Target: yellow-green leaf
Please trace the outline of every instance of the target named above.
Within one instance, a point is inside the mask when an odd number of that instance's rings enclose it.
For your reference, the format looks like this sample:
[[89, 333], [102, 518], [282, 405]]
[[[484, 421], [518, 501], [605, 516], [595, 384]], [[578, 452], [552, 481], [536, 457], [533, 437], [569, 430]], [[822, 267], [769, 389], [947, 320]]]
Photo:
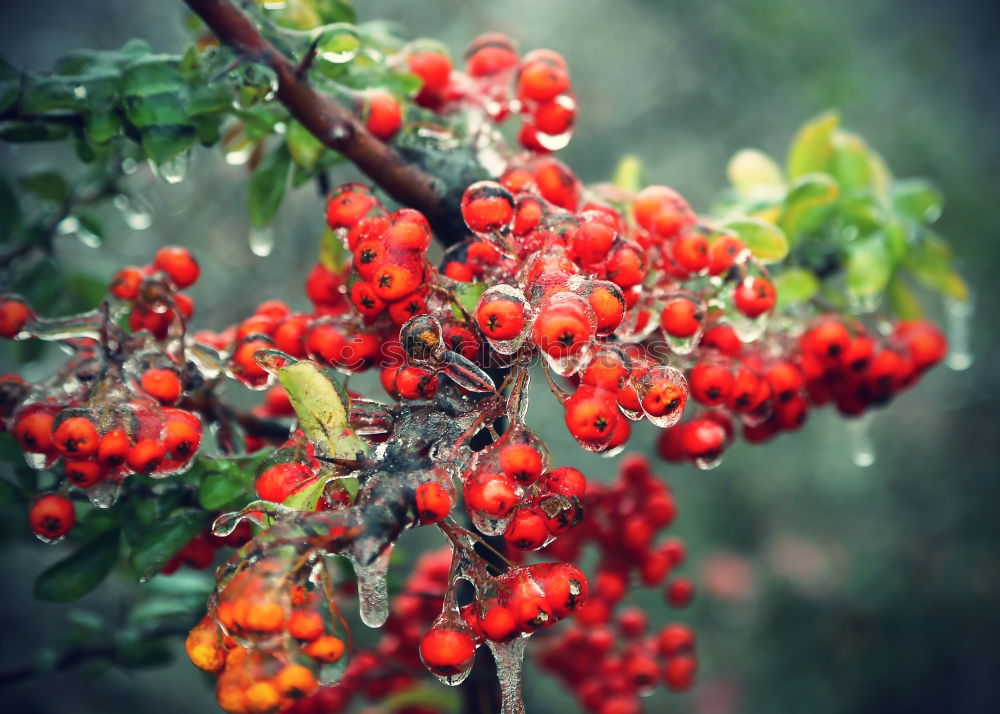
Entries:
[[900, 319], [918, 319], [923, 317], [923, 310], [916, 294], [912, 289], [898, 274], [889, 284], [887, 290], [887, 295], [890, 308]]
[[841, 122], [838, 112], [828, 111], [809, 121], [800, 128], [790, 147], [787, 165], [787, 172], [790, 179], [794, 180], [805, 174], [817, 172], [828, 173], [830, 160], [833, 154], [832, 135]]
[[788, 253], [789, 245], [784, 233], [777, 225], [755, 218], [743, 218], [727, 222], [724, 227], [729, 230], [736, 233], [756, 258], [761, 261], [767, 263], [777, 262], [785, 258]]
[[848, 291], [858, 298], [865, 299], [877, 296], [886, 289], [893, 272], [893, 263], [883, 236], [878, 234], [849, 244], [847, 251], [846, 271]]
[[746, 200], [778, 200], [784, 192], [785, 184], [781, 169], [771, 157], [757, 149], [743, 149], [736, 153], [730, 160], [727, 166], [727, 175], [731, 184], [740, 196]]
[[794, 243], [798, 236], [813, 229], [839, 195], [839, 186], [828, 174], [812, 173], [801, 176], [797, 179], [785, 198], [783, 209], [779, 223], [789, 240]]
[[614, 186], [630, 194], [638, 193], [642, 185], [643, 167], [641, 160], [637, 157], [633, 155], [625, 155], [619, 161], [613, 175], [612, 182]]
[[356, 459], [366, 455], [367, 449], [365, 443], [355, 435], [348, 422], [348, 406], [342, 399], [341, 392], [317, 363], [305, 359], [278, 370], [278, 378], [287, 393], [298, 418], [301, 427], [308, 438], [319, 445], [331, 457], [346, 459]]
[[800, 304], [808, 301], [816, 294], [820, 286], [819, 280], [811, 271], [801, 268], [792, 268], [782, 272], [775, 277], [774, 284], [777, 295], [777, 304], [779, 309], [795, 304]]

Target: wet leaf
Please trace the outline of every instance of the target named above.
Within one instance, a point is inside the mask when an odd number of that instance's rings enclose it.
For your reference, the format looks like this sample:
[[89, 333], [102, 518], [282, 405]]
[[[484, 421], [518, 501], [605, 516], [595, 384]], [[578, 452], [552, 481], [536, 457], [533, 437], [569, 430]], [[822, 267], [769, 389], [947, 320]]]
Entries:
[[291, 156], [286, 145], [282, 143], [264, 157], [253, 172], [249, 180], [248, 193], [249, 212], [252, 225], [259, 227], [268, 225], [273, 219], [282, 201], [286, 188], [291, 161]]
[[186, 86], [179, 68], [179, 58], [175, 56], [158, 54], [139, 57], [127, 65], [124, 72], [122, 87], [123, 92], [126, 97], [146, 96], [167, 93], [179, 94]]
[[195, 132], [193, 128], [188, 126], [150, 126], [143, 129], [141, 136], [142, 146], [148, 157], [158, 164], [163, 164], [192, 146], [195, 140]]
[[132, 548], [129, 560], [130, 567], [137, 578], [143, 579], [154, 575], [196, 535], [207, 525], [210, 519], [210, 514], [204, 511], [189, 509], [174, 512], [142, 534]]
[[[469, 314], [473, 314], [480, 298], [485, 291], [487, 287], [486, 283], [482, 282], [459, 283], [453, 290], [453, 294], [461, 305]], [[453, 306], [452, 311], [457, 319], [463, 319], [461, 312], [457, 307]]]
[[92, 591], [108, 574], [117, 560], [119, 549], [120, 535], [118, 529], [102, 532], [95, 538], [79, 546], [73, 553], [46, 569], [35, 582], [34, 593], [37, 599], [49, 602], [67, 602], [75, 600]]
[[918, 319], [923, 317], [923, 310], [915, 292], [899, 275], [889, 282], [887, 289], [887, 296], [890, 309], [901, 319]]
[[851, 132], [839, 130], [832, 134], [833, 155], [830, 165], [830, 172], [836, 179], [844, 191], [862, 188], [867, 188], [884, 195], [889, 183], [889, 174], [881, 157], [869, 147], [861, 137]]
[[217, 511], [239, 499], [245, 499], [248, 494], [248, 489], [252, 480], [239, 465], [232, 461], [219, 459], [208, 463], [205, 467], [207, 471], [202, 479], [199, 489], [199, 504], [208, 511]]

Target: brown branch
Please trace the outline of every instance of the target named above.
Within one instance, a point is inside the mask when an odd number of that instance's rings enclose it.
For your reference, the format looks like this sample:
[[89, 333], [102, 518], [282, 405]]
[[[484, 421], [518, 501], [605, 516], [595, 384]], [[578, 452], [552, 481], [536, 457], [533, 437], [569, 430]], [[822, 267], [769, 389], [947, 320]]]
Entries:
[[275, 71], [278, 81], [277, 98], [301, 124], [324, 145], [348, 158], [393, 199], [424, 214], [440, 239], [447, 244], [457, 239], [450, 236], [454, 219], [449, 219], [448, 208], [436, 189], [434, 178], [403, 159], [390, 147], [373, 136], [348, 109], [332, 98], [313, 89], [299, 72], [297, 67], [265, 38], [249, 18], [229, 0], [183, 0], [225, 44], [241, 57], [265, 64]]

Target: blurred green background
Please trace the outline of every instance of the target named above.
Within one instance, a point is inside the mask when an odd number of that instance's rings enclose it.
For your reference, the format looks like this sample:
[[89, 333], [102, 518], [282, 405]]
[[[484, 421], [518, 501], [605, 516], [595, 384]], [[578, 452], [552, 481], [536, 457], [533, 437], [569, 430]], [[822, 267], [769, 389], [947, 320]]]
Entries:
[[[357, 0], [360, 19], [395, 19], [412, 35], [441, 38], [457, 57], [472, 38], [484, 31], [507, 31], [525, 49], [549, 46], [566, 56], [582, 110], [575, 139], [560, 156], [586, 181], [604, 180], [625, 151], [643, 158], [649, 181], [674, 185], [704, 210], [724, 185], [724, 162], [738, 149], [752, 145], [780, 157], [799, 123], [832, 106], [885, 157], [896, 175], [932, 177], [948, 198], [939, 231], [951, 241], [977, 294], [973, 339], [975, 363], [964, 373], [939, 368], [871, 421], [878, 461], [865, 470], [851, 464], [848, 426], [830, 413], [814, 413], [804, 430], [761, 447], [736, 446], [714, 472], [658, 465], [678, 494], [681, 514], [671, 532], [687, 540], [691, 554], [684, 570], [701, 585], [695, 606], [679, 614], [665, 609], [659, 592], [636, 593], [657, 624], [679, 618], [697, 629], [701, 682], [690, 695], [655, 694], [646, 710], [726, 714], [738, 712], [983, 712], [1000, 710], [1000, 516], [1000, 470], [996, 453], [1000, 388], [997, 338], [1000, 173], [997, 3], [914, 0], [815, 0], [679, 1], [521, 0], [489, 3], [464, 0]], [[59, 243], [59, 260], [103, 282], [120, 264], [145, 261], [159, 243], [177, 243], [196, 248], [205, 276], [193, 290], [199, 326], [219, 327], [245, 314], [248, 305], [272, 296], [306, 308], [302, 287], [321, 229], [320, 199], [309, 186], [296, 191], [280, 210], [272, 255], [260, 258], [249, 249], [244, 169], [228, 166], [216, 152], [196, 152], [186, 181], [170, 187], [142, 169], [131, 178], [154, 210], [150, 229], [132, 231], [119, 216], [107, 214], [108, 241], [99, 251], [68, 240]], [[146, 37], [158, 51], [180, 51], [185, 43], [180, 2], [38, 0], [4, 7], [0, 49], [14, 65], [43, 70], [59, 53], [77, 47], [116, 48], [133, 36]], [[210, 688], [182, 657], [168, 668], [137, 672], [74, 670], [0, 691], [0, 707], [9, 712], [213, 712]], [[24, 515], [10, 511], [4, 524], [0, 671], [25, 664], [67, 631], [67, 608], [31, 601], [32, 578], [61, 554], [24, 539]], [[611, 478], [616, 464], [581, 452], [566, 435], [553, 400], [539, 383], [530, 422], [549, 442], [555, 461], [582, 468], [591, 478]], [[8, 176], [75, 163], [66, 146], [0, 148], [0, 164]], [[528, 669], [526, 701], [529, 713], [575, 708], [557, 685]], [[133, 587], [108, 582], [80, 604], [114, 617], [129, 601]], [[652, 454], [654, 431], [638, 428], [631, 444]], [[38, 378], [52, 363], [20, 367], [24, 375]], [[14, 351], [2, 347], [3, 372], [13, 368]]]

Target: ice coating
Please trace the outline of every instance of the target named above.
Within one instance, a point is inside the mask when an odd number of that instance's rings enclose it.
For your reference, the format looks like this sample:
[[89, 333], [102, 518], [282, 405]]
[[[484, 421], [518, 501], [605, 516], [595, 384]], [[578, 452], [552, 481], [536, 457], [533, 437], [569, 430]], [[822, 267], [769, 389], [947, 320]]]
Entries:
[[876, 460], [875, 448], [871, 433], [871, 428], [874, 415], [869, 412], [853, 419], [849, 419], [844, 422], [847, 433], [852, 462], [859, 468], [866, 468], [872, 466]]
[[487, 642], [496, 663], [497, 673], [501, 691], [501, 714], [524, 714], [524, 707], [521, 695], [522, 669], [524, 655], [527, 643], [527, 637], [518, 637], [509, 642], [499, 643], [491, 641]]
[[386, 579], [393, 546], [389, 545], [369, 564], [363, 565], [354, 558], [350, 558], [358, 581], [358, 592], [360, 615], [362, 621], [371, 628], [378, 628], [382, 626], [388, 617], [388, 596]]
[[971, 329], [974, 312], [973, 296], [969, 295], [964, 301], [950, 296], [945, 296], [943, 300], [946, 318], [945, 325], [949, 347], [946, 363], [953, 371], [963, 371], [969, 368], [973, 362], [973, 354], [971, 348]]

